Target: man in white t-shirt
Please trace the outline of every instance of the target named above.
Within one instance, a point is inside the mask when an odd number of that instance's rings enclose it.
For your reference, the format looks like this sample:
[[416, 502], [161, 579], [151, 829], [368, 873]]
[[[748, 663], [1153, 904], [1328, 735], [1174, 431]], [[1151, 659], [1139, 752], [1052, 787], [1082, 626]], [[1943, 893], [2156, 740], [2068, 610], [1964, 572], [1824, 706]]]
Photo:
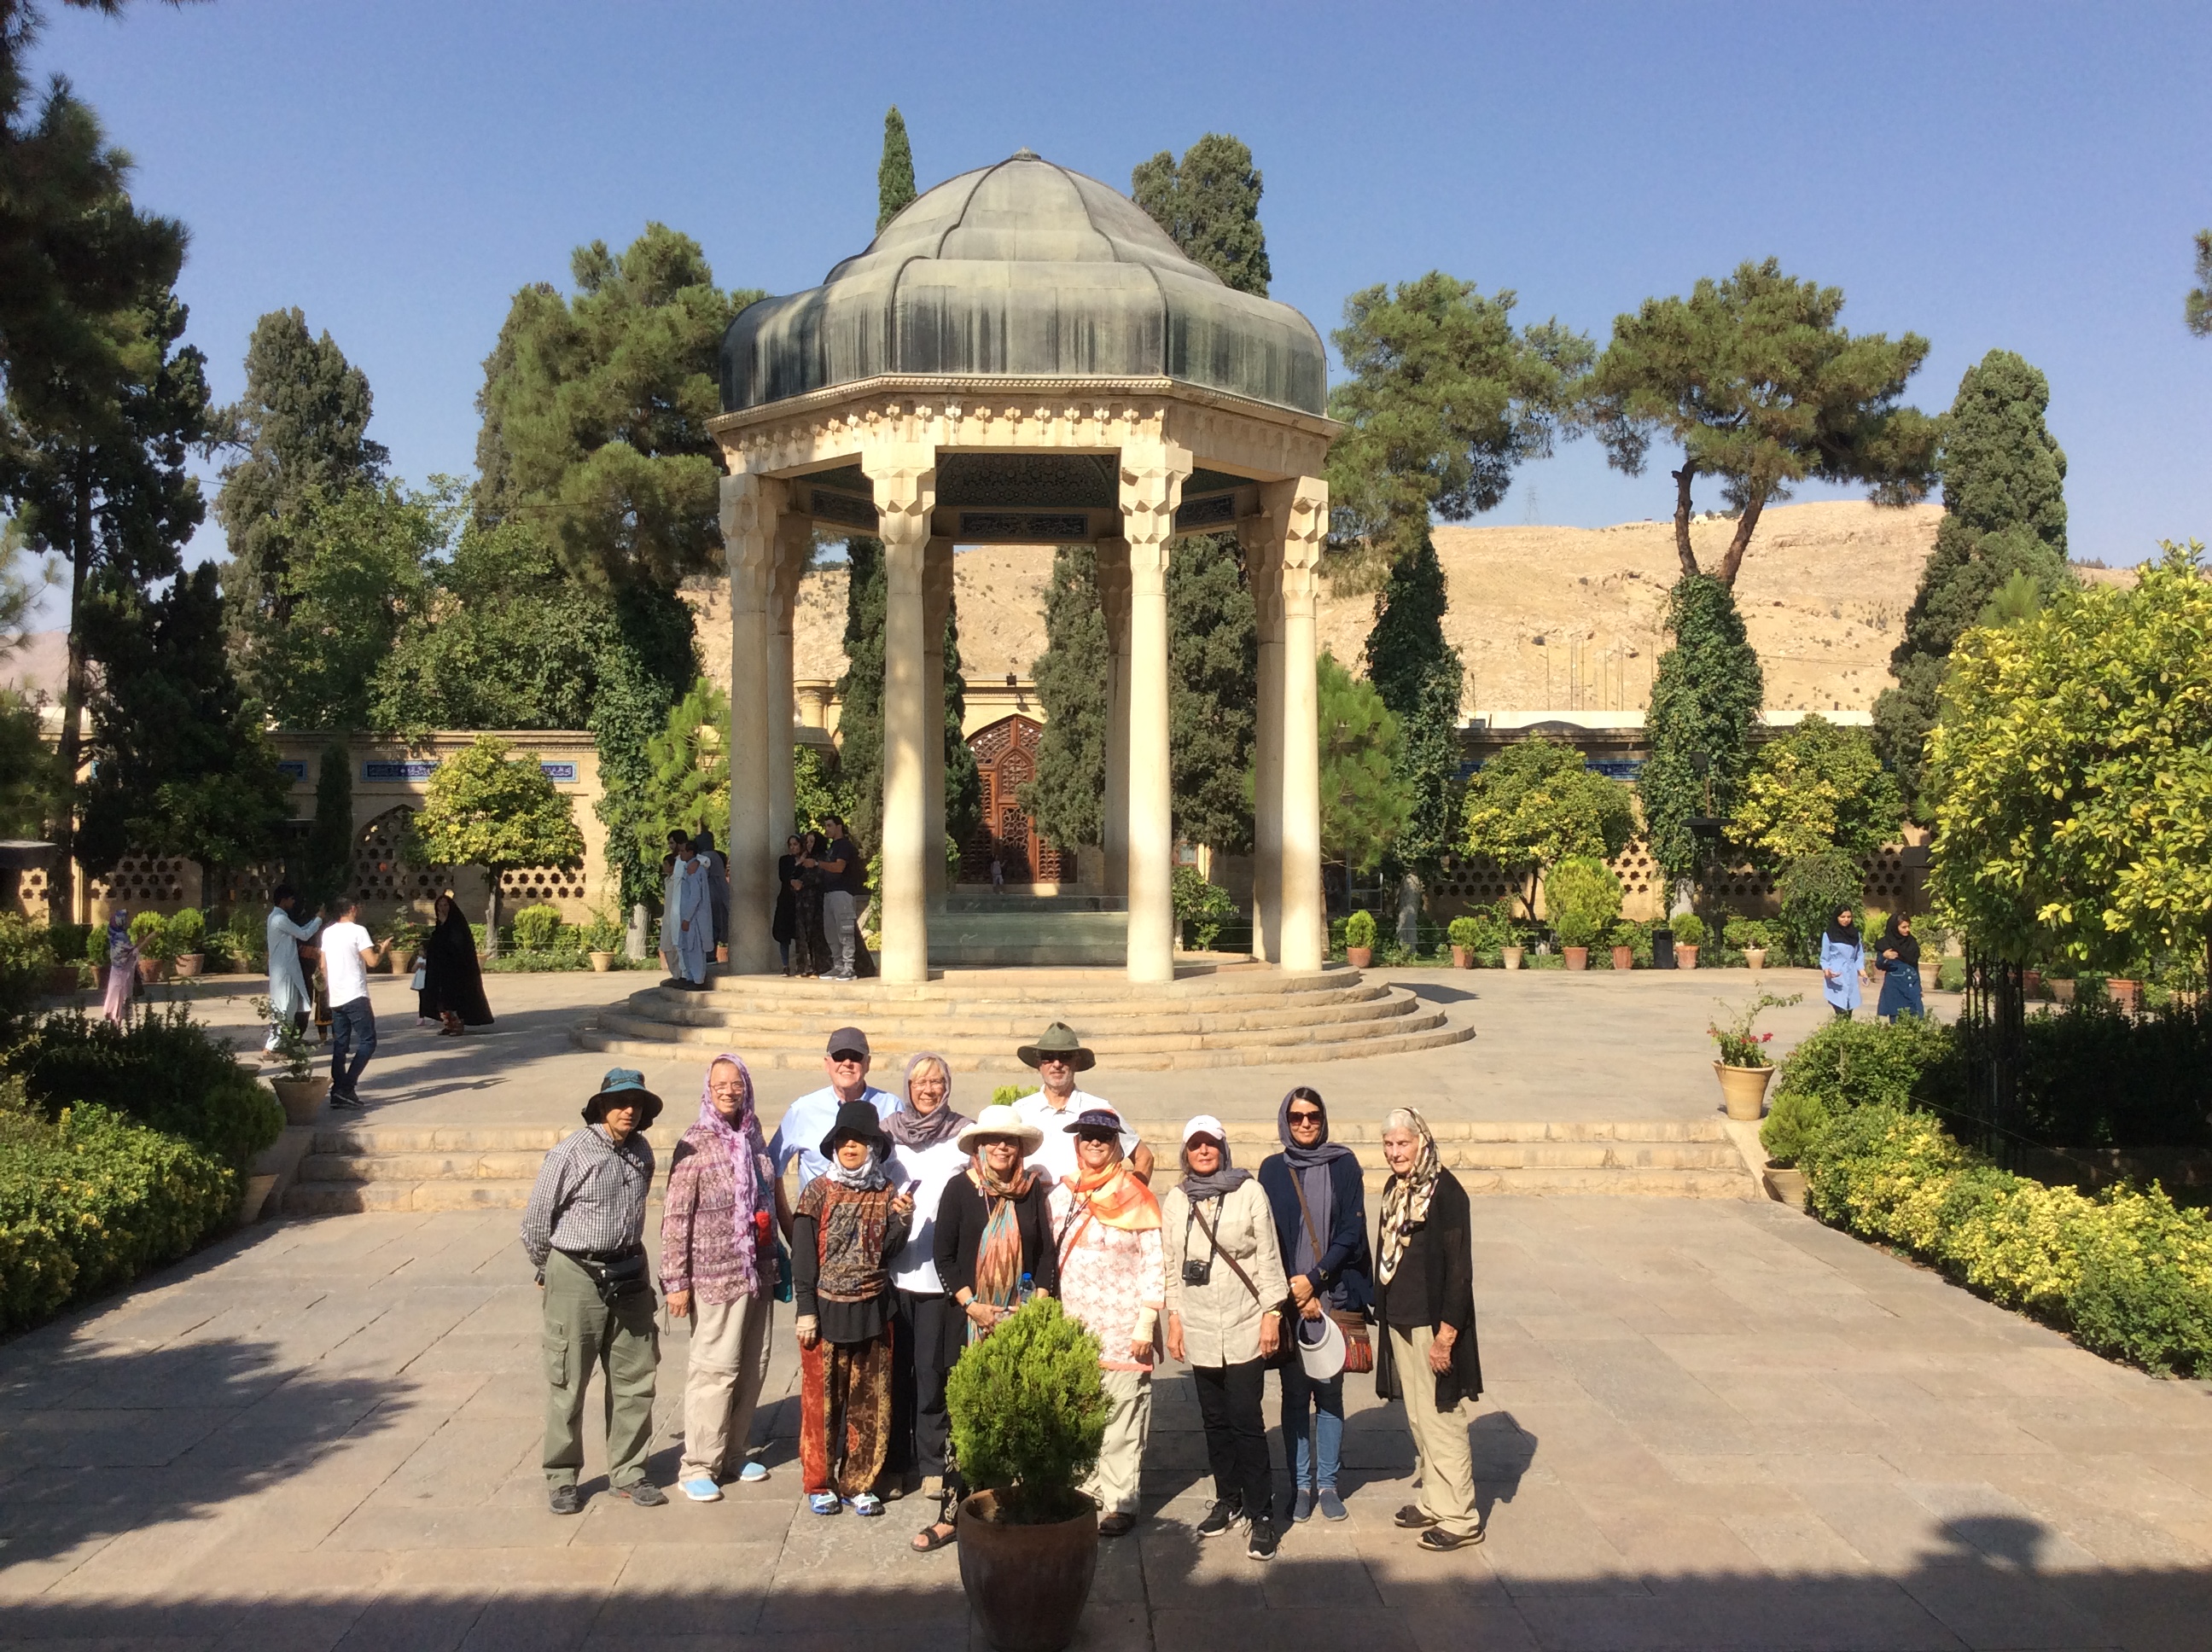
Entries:
[[332, 1065], [331, 1102], [333, 1108], [358, 1109], [364, 1105], [357, 1093], [357, 1080], [377, 1047], [377, 1034], [368, 993], [368, 969], [381, 957], [388, 942], [380, 947], [357, 920], [357, 902], [342, 896], [332, 908], [336, 920], [324, 927], [320, 944], [331, 1007]]
[[1028, 1162], [1049, 1177], [1053, 1185], [1077, 1173], [1077, 1139], [1064, 1128], [1089, 1109], [1106, 1108], [1124, 1118], [1121, 1147], [1136, 1177], [1148, 1183], [1153, 1165], [1153, 1155], [1126, 1122], [1126, 1114], [1113, 1103], [1076, 1088], [1075, 1074], [1095, 1066], [1095, 1056], [1065, 1023], [1055, 1022], [1032, 1044], [1018, 1048], [1019, 1060], [1039, 1072], [1041, 1088], [1012, 1103], [1024, 1122], [1042, 1130], [1045, 1140]]

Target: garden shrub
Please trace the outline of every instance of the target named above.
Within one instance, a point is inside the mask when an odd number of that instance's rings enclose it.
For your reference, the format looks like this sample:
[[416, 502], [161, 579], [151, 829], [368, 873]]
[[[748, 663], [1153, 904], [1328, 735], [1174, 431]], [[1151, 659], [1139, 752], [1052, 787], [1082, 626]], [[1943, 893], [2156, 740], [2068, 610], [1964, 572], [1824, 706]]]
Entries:
[[1235, 902], [1227, 890], [1210, 883], [1194, 866], [1177, 866], [1173, 872], [1171, 896], [1175, 918], [1182, 928], [1192, 950], [1210, 951], [1227, 921], [1237, 915]]
[[1604, 860], [1594, 856], [1570, 856], [1552, 865], [1544, 877], [1544, 893], [1549, 920], [1563, 945], [1585, 947], [1593, 946], [1620, 917], [1623, 895], [1618, 878]]
[[240, 1174], [282, 1133], [284, 1114], [274, 1096], [233, 1060], [228, 1042], [212, 1040], [179, 1006], [164, 1013], [149, 1013], [127, 1027], [71, 1012], [43, 1020], [5, 1059], [8, 1070], [21, 1078], [27, 1093], [52, 1120], [76, 1103], [91, 1102], [182, 1139]]
[[962, 1354], [947, 1381], [946, 1402], [957, 1460], [969, 1485], [999, 1492], [1002, 1510], [1017, 1521], [1029, 1524], [1074, 1517], [1090, 1506], [1075, 1488], [1097, 1462], [1109, 1410], [1100, 1380], [1098, 1340], [1048, 1297], [1036, 1297]]
[[1857, 863], [1851, 856], [1830, 849], [1792, 859], [1776, 879], [1775, 889], [1780, 902], [1779, 929], [1788, 963], [1808, 966], [1817, 962], [1820, 933], [1837, 910], [1848, 904], [1856, 912], [1863, 899], [1863, 876]]
[[2029, 1016], [2025, 1025], [2026, 1055], [2023, 1102], [2029, 1133], [2041, 1141], [2068, 1146], [2181, 1147], [2212, 1145], [2212, 1005], [2171, 1004], [2131, 1017], [2100, 996], [2057, 1014]]
[[46, 990], [48, 973], [55, 959], [49, 936], [19, 915], [0, 912], [0, 1028], [15, 1025], [33, 1011]]
[[1349, 948], [1370, 948], [1374, 947], [1377, 928], [1374, 914], [1362, 908], [1351, 913], [1344, 922], [1343, 944]]
[[166, 938], [176, 957], [187, 956], [202, 951], [206, 928], [204, 915], [198, 909], [187, 907], [169, 916], [164, 926]]
[[1705, 921], [1694, 913], [1683, 913], [1670, 920], [1670, 927], [1674, 938], [1678, 944], [1693, 946], [1703, 946], [1706, 942], [1708, 932]]
[[562, 922], [559, 909], [550, 902], [523, 907], [514, 914], [512, 922], [512, 932], [516, 947], [532, 953], [553, 951]]

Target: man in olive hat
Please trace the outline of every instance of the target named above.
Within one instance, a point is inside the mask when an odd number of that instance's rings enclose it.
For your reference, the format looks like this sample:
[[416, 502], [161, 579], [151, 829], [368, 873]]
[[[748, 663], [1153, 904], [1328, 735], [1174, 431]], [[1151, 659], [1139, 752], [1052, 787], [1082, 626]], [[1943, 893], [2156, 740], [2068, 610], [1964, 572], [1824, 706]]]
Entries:
[[[1028, 1160], [1054, 1185], [1077, 1173], [1076, 1140], [1065, 1128], [1086, 1111], [1103, 1108], [1125, 1117], [1115, 1104], [1077, 1088], [1074, 1075], [1095, 1066], [1095, 1055], [1066, 1023], [1054, 1022], [1032, 1043], [1018, 1048], [1018, 1059], [1038, 1072], [1042, 1087], [1012, 1103], [1024, 1122], [1043, 1132], [1043, 1145]], [[1136, 1178], [1149, 1184], [1154, 1156], [1125, 1121], [1120, 1135], [1122, 1152]]]
[[546, 1155], [524, 1213], [520, 1236], [543, 1292], [544, 1351], [549, 1389], [543, 1462], [552, 1512], [565, 1515], [580, 1511], [577, 1480], [583, 1460], [580, 1424], [589, 1374], [599, 1367], [607, 1387], [609, 1480], [612, 1496], [647, 1508], [665, 1504], [665, 1494], [644, 1477], [652, 1431], [658, 1352], [655, 1298], [641, 1238], [655, 1158], [643, 1135], [663, 1106], [635, 1068], [614, 1067], [581, 1111], [586, 1127], [567, 1137]]

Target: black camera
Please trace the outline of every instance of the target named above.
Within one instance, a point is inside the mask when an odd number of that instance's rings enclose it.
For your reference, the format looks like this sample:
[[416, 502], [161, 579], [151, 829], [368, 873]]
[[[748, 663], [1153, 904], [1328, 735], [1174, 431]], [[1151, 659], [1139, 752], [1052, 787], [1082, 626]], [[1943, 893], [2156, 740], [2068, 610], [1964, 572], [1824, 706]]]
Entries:
[[1188, 1287], [1200, 1287], [1206, 1285], [1210, 1277], [1210, 1261], [1188, 1257], [1182, 1262], [1182, 1277], [1183, 1285]]

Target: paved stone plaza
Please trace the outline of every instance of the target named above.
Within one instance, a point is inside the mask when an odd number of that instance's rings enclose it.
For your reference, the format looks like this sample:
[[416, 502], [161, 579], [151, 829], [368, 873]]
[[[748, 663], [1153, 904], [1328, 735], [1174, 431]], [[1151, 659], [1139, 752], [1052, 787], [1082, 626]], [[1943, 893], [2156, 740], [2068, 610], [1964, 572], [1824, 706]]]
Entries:
[[[1477, 1201], [1477, 1292], [1488, 1389], [1473, 1427], [1489, 1540], [1480, 1550], [1433, 1557], [1390, 1525], [1412, 1465], [1402, 1424], [1353, 1377], [1346, 1455], [1350, 1522], [1295, 1527], [1270, 1567], [1190, 1535], [1208, 1493], [1188, 1380], [1163, 1376], [1139, 1535], [1107, 1546], [1079, 1647], [1241, 1648], [2204, 1648], [2212, 1632], [2212, 1396], [2111, 1365], [1916, 1268], [1774, 1204], [1724, 1200], [1498, 1198]], [[541, 1395], [536, 1294], [507, 1212], [292, 1220], [248, 1230], [131, 1291], [0, 1346], [0, 1647], [207, 1648], [915, 1648], [975, 1643], [952, 1553], [909, 1555], [921, 1506], [895, 1504], [882, 1521], [805, 1513], [794, 1461], [796, 1364], [784, 1315], [764, 1413], [773, 1479], [718, 1504], [642, 1510], [610, 1502], [595, 1459], [581, 1518], [546, 1513], [537, 1462]], [[1716, 978], [1572, 979], [1426, 976], [1460, 991], [1480, 1036], [1438, 1055], [1336, 1065], [1318, 1077], [1361, 1114], [1398, 1097], [1525, 1119], [1616, 1096], [1619, 1113], [1711, 1107], [1701, 1028]], [[457, 1049], [402, 1025], [398, 985], [378, 987], [387, 1051], [363, 1088], [379, 1109], [421, 1118], [559, 1116], [600, 1065], [556, 1042], [589, 977], [494, 980], [501, 1031]], [[666, 1338], [655, 1477], [672, 1479], [684, 1335]], [[1131, 1075], [1153, 1114], [1195, 1103], [1217, 1075]], [[1224, 1110], [1272, 1109], [1278, 1073], [1230, 1074]], [[664, 1146], [690, 1108], [698, 1072], [670, 1066]], [[778, 1073], [770, 1108], [801, 1079]]]

